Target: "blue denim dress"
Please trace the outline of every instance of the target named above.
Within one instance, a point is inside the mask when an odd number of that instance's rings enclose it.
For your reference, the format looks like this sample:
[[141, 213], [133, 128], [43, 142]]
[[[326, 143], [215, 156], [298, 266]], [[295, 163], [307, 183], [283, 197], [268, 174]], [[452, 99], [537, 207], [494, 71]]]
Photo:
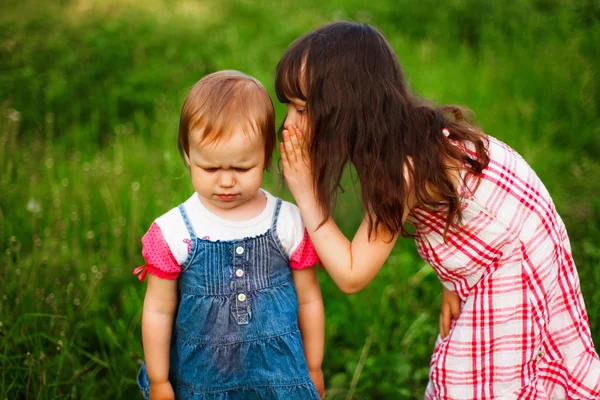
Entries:
[[[179, 303], [172, 334], [169, 377], [177, 399], [236, 400], [259, 399], [278, 399], [293, 400], [320, 399], [309, 375], [298, 325], [298, 300], [287, 256], [276, 233], [277, 222], [282, 200], [277, 198], [271, 229], [261, 236], [229, 241], [213, 241], [197, 238], [183, 205], [179, 209], [189, 232], [192, 244], [188, 258], [182, 267], [178, 282]], [[138, 383], [145, 398], [149, 399], [149, 382], [144, 363], [138, 375]]]

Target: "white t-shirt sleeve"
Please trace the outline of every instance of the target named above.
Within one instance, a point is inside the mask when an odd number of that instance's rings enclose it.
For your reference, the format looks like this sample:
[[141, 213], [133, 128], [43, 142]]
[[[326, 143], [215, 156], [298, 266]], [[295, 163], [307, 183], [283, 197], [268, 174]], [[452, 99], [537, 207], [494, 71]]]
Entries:
[[291, 257], [302, 241], [304, 237], [304, 232], [305, 228], [299, 208], [295, 205], [289, 202], [283, 201], [277, 223], [277, 233], [284, 250], [288, 257]]

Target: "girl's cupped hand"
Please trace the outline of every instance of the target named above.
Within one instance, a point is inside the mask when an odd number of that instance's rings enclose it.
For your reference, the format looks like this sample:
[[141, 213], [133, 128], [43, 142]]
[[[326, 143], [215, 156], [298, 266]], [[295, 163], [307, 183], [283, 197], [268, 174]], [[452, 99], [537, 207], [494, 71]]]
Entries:
[[284, 170], [284, 177], [288, 186], [298, 205], [305, 201], [309, 201], [314, 198], [314, 184], [310, 160], [308, 154], [308, 150], [304, 135], [300, 128], [293, 125], [287, 125], [282, 133], [283, 135], [283, 141], [280, 145], [280, 150], [282, 162]]

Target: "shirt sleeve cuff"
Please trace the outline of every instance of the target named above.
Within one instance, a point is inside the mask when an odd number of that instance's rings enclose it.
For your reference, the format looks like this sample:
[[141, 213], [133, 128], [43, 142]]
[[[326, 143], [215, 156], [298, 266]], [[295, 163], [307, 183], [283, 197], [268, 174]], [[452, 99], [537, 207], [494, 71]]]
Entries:
[[171, 250], [163, 236], [159, 226], [154, 222], [142, 239], [142, 255], [147, 263], [135, 269], [133, 273], [137, 275], [139, 280], [143, 281], [148, 273], [163, 279], [173, 280], [178, 278], [181, 271], [181, 267], [177, 262], [171, 251]]

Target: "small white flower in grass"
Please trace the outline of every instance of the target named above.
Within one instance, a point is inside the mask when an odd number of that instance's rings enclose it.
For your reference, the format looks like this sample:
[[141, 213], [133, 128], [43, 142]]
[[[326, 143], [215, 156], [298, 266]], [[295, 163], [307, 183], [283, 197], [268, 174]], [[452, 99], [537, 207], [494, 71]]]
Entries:
[[26, 206], [27, 210], [32, 213], [37, 214], [41, 212], [41, 204], [37, 199], [31, 198], [28, 202]]
[[7, 111], [7, 117], [13, 121], [13, 122], [17, 122], [20, 121], [21, 117], [21, 113], [19, 111], [12, 109], [11, 109]]

